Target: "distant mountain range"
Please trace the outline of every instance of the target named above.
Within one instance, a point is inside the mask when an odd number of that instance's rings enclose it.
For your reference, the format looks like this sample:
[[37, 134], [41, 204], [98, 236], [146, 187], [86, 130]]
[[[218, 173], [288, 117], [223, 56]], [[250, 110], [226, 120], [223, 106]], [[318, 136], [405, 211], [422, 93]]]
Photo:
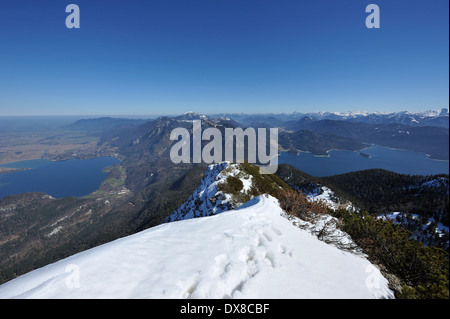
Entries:
[[364, 111], [342, 112], [309, 112], [305, 113], [295, 112], [290, 114], [286, 113], [245, 114], [243, 113], [223, 113], [211, 115], [213, 117], [227, 117], [245, 125], [253, 126], [255, 123], [264, 122], [273, 126], [280, 126], [280, 124], [287, 122], [294, 122], [301, 119], [314, 121], [321, 120], [337, 120], [353, 122], [360, 122], [370, 124], [390, 124], [394, 123], [415, 126], [435, 126], [449, 128], [449, 111], [446, 107], [439, 110], [430, 110], [422, 112], [410, 112], [406, 111], [398, 112], [368, 112]]
[[288, 151], [307, 151], [317, 155], [326, 155], [327, 151], [335, 149], [344, 150], [360, 150], [372, 144], [395, 148], [410, 150], [428, 154], [432, 159], [449, 160], [449, 116], [448, 109], [443, 109], [439, 111], [429, 111], [417, 113], [404, 112], [390, 113], [351, 112], [341, 113], [322, 112], [316, 113], [268, 114], [226, 114], [206, 115], [193, 112], [188, 112], [176, 117], [162, 117], [152, 120], [134, 120], [107, 118], [90, 119], [78, 121], [67, 127], [71, 129], [83, 130], [93, 134], [98, 134], [102, 136], [102, 143], [109, 143], [127, 153], [134, 153], [138, 150], [168, 154], [168, 147], [172, 142], [168, 138], [172, 130], [177, 127], [182, 127], [192, 130], [192, 120], [201, 120], [203, 128], [216, 127], [220, 129], [242, 127], [268, 128], [275, 127], [280, 129], [279, 141], [280, 149]]

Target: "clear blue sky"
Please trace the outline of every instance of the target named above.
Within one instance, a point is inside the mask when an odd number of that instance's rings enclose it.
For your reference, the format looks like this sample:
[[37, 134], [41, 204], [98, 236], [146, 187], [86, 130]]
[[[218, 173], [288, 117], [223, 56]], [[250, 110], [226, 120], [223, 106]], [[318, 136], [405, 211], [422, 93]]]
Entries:
[[[449, 0], [158, 0], [27, 0], [1, 0], [0, 5], [0, 115], [73, 115], [174, 114], [191, 110], [203, 113], [230, 112], [294, 112], [364, 110], [377, 111], [423, 110], [449, 106]], [[381, 12], [381, 29], [367, 29], [365, 7], [371, 3], [379, 4]], [[79, 5], [81, 12], [81, 29], [67, 29], [65, 7], [71, 3]]]

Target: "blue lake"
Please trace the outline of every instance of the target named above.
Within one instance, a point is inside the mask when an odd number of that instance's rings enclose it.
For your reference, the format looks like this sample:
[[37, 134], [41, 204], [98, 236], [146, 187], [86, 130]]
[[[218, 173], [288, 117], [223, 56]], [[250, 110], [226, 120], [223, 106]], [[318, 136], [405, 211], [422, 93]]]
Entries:
[[4, 174], [0, 174], [0, 198], [14, 194], [30, 192], [44, 192], [56, 198], [60, 198], [70, 196], [75, 196], [79, 197], [87, 195], [97, 190], [106, 177], [107, 174], [102, 171], [105, 167], [119, 163], [120, 161], [112, 157], [102, 157], [90, 160], [77, 160], [73, 159], [64, 161], [54, 162], [42, 159], [12, 163], [0, 166], [4, 167], [21, 168], [29, 168], [28, 170], [12, 172]]
[[412, 151], [392, 149], [381, 146], [375, 145], [360, 152], [371, 156], [367, 157], [362, 156], [359, 151], [355, 152], [349, 151], [329, 151], [329, 157], [324, 157], [314, 156], [312, 153], [300, 152], [299, 155], [286, 152], [282, 152], [278, 158], [279, 164], [286, 163], [291, 165], [313, 176], [328, 176], [361, 170], [379, 168], [388, 170], [403, 174], [420, 175], [449, 174], [449, 161], [439, 161], [428, 158], [425, 154]]

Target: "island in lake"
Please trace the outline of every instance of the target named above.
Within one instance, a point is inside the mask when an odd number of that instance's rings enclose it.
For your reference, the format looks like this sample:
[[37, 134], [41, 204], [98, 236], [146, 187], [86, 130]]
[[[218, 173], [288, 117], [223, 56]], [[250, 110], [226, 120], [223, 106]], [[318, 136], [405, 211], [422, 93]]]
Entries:
[[372, 157], [370, 155], [366, 153], [360, 152], [360, 155], [364, 157], [368, 158]]

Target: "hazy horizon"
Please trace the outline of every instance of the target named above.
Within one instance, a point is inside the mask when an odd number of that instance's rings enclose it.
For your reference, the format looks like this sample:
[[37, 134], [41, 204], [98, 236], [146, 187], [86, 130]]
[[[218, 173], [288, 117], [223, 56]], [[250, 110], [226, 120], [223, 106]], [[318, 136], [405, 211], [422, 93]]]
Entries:
[[177, 116], [188, 113], [196, 113], [209, 116], [215, 116], [219, 114], [235, 114], [258, 115], [272, 114], [276, 115], [291, 114], [297, 113], [298, 114], [309, 114], [332, 113], [338, 114], [363, 112], [366, 113], [373, 113], [386, 114], [407, 112], [408, 113], [423, 113], [429, 111], [440, 111], [445, 108], [448, 112], [449, 106], [443, 107], [422, 109], [417, 111], [412, 111], [404, 109], [393, 111], [369, 111], [360, 109], [360, 110], [330, 111], [307, 111], [279, 112], [207, 112], [209, 113], [193, 111], [182, 111], [178, 113], [141, 114], [106, 114], [108, 113], [100, 114], [44, 114], [0, 115], [0, 118], [41, 118], [51, 117], [66, 118], [79, 118], [83, 117], [94, 118], [100, 117], [139, 118], [151, 118], [163, 116]]

